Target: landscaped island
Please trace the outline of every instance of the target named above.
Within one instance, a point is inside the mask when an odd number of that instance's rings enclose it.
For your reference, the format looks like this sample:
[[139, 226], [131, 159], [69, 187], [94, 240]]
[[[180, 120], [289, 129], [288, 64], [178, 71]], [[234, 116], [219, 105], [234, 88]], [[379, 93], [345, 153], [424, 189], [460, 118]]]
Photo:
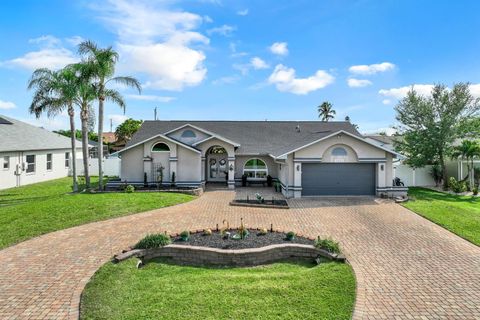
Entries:
[[141, 269], [136, 268], [136, 259], [130, 259], [119, 264], [108, 263], [98, 270], [86, 287], [82, 295], [81, 306], [81, 319], [244, 319], [351, 319], [355, 297], [355, 279], [350, 265], [334, 262], [325, 262], [318, 265], [311, 263], [278, 263], [265, 266], [248, 268], [214, 268], [179, 266], [170, 264], [157, 260], [149, 263]]

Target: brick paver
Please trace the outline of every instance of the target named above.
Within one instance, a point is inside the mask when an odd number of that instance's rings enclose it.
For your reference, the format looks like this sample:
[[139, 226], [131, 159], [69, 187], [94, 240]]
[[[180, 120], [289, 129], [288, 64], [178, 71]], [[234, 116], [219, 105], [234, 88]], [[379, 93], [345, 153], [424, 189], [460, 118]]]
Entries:
[[200, 198], [189, 203], [139, 214], [81, 226], [44, 235], [0, 251], [0, 319], [77, 319], [80, 295], [85, 285], [96, 270], [116, 253], [135, 242], [148, 232], [163, 231], [175, 232], [212, 227], [226, 219], [233, 225], [239, 225], [241, 216], [249, 227], [269, 227], [272, 222], [275, 228], [294, 231], [309, 236], [329, 236], [340, 241], [344, 251], [355, 271], [357, 282], [357, 298], [353, 319], [480, 319], [480, 248], [393, 203], [381, 203], [365, 198], [310, 199], [290, 200], [291, 210], [282, 210], [236, 207], [228, 206], [228, 202], [235, 197], [233, 192], [217, 190], [207, 192]]

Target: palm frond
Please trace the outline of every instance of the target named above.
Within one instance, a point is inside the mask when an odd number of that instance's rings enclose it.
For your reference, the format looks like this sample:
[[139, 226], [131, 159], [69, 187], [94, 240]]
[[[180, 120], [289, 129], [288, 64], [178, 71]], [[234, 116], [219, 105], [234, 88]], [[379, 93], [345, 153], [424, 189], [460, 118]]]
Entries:
[[125, 101], [122, 95], [116, 90], [110, 89], [106, 89], [104, 92], [105, 99], [118, 105], [122, 108], [125, 113], [126, 105]]
[[114, 82], [118, 84], [124, 85], [126, 87], [136, 88], [140, 94], [142, 90], [142, 88], [140, 83], [136, 78], [129, 76], [120, 76], [109, 79], [107, 82], [111, 82], [110, 81]]

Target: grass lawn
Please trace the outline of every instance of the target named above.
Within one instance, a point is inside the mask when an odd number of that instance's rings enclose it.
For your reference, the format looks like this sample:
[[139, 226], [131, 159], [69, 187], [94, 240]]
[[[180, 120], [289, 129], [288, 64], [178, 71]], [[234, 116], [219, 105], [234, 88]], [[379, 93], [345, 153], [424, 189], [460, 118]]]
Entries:
[[80, 319], [274, 319], [351, 319], [355, 297], [355, 280], [351, 267], [347, 264], [331, 262], [315, 265], [310, 264], [278, 263], [266, 266], [247, 268], [205, 268], [180, 266], [150, 261], [143, 269], [136, 269], [136, 259], [131, 259], [118, 264], [108, 263], [98, 270], [86, 287], [82, 295]]
[[94, 194], [71, 194], [71, 178], [64, 178], [16, 188], [0, 191], [0, 249], [8, 246], [42, 234], [86, 223], [121, 216], [176, 204], [192, 200], [194, 196], [170, 193], [116, 193]]
[[407, 208], [436, 223], [456, 234], [468, 240], [477, 245], [480, 245], [480, 197], [474, 198], [470, 196], [459, 196], [435, 191], [423, 188], [409, 188], [409, 196], [413, 197], [416, 201], [409, 201], [403, 204]]

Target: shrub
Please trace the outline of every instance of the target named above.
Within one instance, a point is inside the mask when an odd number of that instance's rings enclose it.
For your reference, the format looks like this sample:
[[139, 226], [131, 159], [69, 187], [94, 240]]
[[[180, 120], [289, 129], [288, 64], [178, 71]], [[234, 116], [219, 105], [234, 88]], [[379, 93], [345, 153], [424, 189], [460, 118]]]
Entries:
[[128, 193], [133, 193], [135, 191], [135, 187], [132, 185], [127, 185], [125, 188], [125, 192]]
[[162, 247], [171, 243], [171, 239], [169, 235], [162, 233], [158, 233], [160, 234], [151, 234], [146, 236], [141, 240], [133, 247], [136, 249], [144, 249], [157, 248]]
[[259, 235], [266, 235], [268, 232], [269, 231], [265, 228], [263, 228], [259, 230]]
[[454, 177], [450, 177], [448, 181], [448, 185], [451, 190], [456, 193], [461, 193], [466, 191], [467, 189], [466, 183], [463, 181], [457, 181]]
[[478, 187], [479, 186], [475, 186], [472, 191], [474, 193], [472, 194], [476, 196], [477, 194], [478, 196], [478, 190], [479, 192]]
[[242, 239], [247, 237], [249, 234], [249, 233], [248, 229], [244, 229], [246, 228], [242, 229], [239, 229], [239, 235], [240, 235]]
[[340, 248], [339, 243], [330, 239], [322, 239], [319, 237], [318, 237], [314, 244], [316, 248], [322, 249], [327, 251], [331, 253], [335, 253], [339, 254], [340, 252]]
[[212, 230], [210, 229], [204, 229], [203, 234], [207, 236], [212, 235]]
[[189, 231], [182, 231], [180, 234], [180, 236], [183, 241], [187, 241], [189, 239], [190, 235]]
[[289, 240], [293, 240], [295, 237], [295, 233], [293, 231], [289, 231], [286, 235], [286, 239]]

